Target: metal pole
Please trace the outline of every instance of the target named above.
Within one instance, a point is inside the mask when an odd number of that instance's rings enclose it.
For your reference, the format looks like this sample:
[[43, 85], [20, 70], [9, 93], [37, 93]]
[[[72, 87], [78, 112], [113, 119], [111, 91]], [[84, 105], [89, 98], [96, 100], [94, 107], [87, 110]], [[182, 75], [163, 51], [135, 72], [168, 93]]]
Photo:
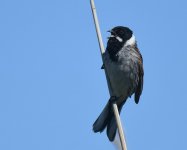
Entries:
[[[100, 31], [99, 22], [97, 17], [96, 8], [94, 2], [94, 0], [90, 0], [91, 4], [92, 12], [94, 20], [96, 30], [99, 44], [103, 62], [104, 62], [103, 55], [105, 51], [104, 45], [102, 39], [101, 33]], [[121, 122], [118, 109], [116, 103], [113, 103], [113, 109], [117, 125], [120, 139], [121, 143], [122, 150], [127, 150], [126, 142], [125, 139], [122, 126], [121, 123]], [[109, 93], [110, 91], [110, 96], [113, 96], [112, 88], [109, 80], [109, 77], [107, 73], [107, 69], [105, 67], [105, 73], [108, 85]]]

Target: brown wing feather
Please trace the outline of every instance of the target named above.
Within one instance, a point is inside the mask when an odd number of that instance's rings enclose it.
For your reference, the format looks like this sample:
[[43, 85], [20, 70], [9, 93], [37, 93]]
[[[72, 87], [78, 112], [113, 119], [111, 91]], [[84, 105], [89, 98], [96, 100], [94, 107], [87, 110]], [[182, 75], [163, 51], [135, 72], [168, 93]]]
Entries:
[[139, 61], [138, 65], [139, 63], [138, 70], [138, 74], [139, 78], [138, 85], [135, 92], [135, 98], [134, 96], [135, 100], [135, 103], [138, 104], [140, 96], [142, 92], [143, 88], [143, 80], [144, 74], [143, 63], [143, 59], [138, 48], [137, 47], [136, 45], [136, 49], [139, 55]]

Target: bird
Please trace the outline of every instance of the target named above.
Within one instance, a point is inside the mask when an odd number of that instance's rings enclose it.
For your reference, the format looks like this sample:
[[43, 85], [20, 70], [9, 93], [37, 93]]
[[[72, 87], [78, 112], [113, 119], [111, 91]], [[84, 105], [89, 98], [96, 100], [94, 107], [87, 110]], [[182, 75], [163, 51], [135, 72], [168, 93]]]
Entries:
[[129, 97], [131, 97], [134, 93], [134, 99], [136, 104], [138, 104], [141, 95], [143, 90], [143, 81], [144, 77], [143, 60], [142, 56], [138, 48], [136, 39], [131, 29], [127, 27], [121, 26], [117, 26], [108, 31], [110, 33], [110, 37], [108, 38], [107, 45], [106, 49], [103, 55], [103, 59], [104, 65], [103, 63], [102, 69], [106, 69], [107, 77], [112, 90], [112, 94], [106, 105], [101, 113], [94, 123], [93, 126], [93, 130], [96, 134], [96, 132], [103, 132], [106, 127], [107, 136], [110, 142], [114, 141], [117, 129], [117, 125], [112, 107], [112, 104], [115, 102], [117, 105], [120, 114], [123, 106]]

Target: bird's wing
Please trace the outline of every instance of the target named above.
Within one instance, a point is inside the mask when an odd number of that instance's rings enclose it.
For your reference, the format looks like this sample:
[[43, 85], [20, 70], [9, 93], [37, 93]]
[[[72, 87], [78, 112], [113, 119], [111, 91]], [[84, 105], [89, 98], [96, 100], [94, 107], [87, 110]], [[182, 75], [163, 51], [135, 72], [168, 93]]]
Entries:
[[138, 70], [138, 75], [139, 79], [137, 87], [135, 93], [135, 98], [134, 96], [135, 102], [136, 103], [140, 102], [139, 101], [139, 99], [143, 89], [143, 78], [144, 74], [143, 63], [143, 59], [140, 53], [138, 48], [136, 46], [136, 49], [140, 57], [139, 56]]

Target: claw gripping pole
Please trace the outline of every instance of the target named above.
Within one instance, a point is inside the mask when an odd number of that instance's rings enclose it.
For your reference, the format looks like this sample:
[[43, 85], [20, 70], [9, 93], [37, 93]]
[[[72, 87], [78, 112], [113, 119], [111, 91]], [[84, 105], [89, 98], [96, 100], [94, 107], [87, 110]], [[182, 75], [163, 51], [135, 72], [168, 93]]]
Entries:
[[[98, 20], [97, 16], [96, 9], [94, 2], [94, 0], [90, 0], [91, 4], [92, 12], [94, 20], [96, 30], [97, 34], [98, 42], [99, 42], [100, 50], [103, 62], [104, 63], [103, 55], [105, 51], [105, 49], [103, 43], [101, 34]], [[127, 150], [126, 142], [125, 139], [122, 126], [117, 105], [116, 103], [113, 103], [113, 109], [115, 117], [117, 124], [119, 134], [122, 150]], [[113, 96], [113, 93], [109, 78], [108, 74], [107, 73], [107, 68], [104, 68], [107, 81], [108, 87], [110, 94], [110, 96]]]

